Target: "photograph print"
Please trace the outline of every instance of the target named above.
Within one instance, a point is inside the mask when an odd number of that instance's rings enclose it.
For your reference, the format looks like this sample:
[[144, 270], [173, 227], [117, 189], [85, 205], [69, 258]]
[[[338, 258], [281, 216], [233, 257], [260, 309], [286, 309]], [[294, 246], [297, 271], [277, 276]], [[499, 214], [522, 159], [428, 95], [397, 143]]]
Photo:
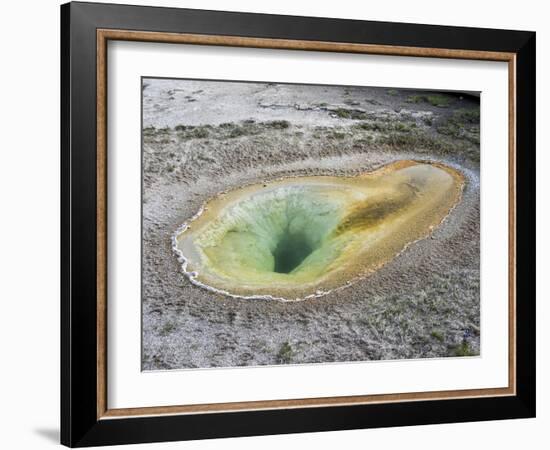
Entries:
[[480, 92], [414, 90], [395, 87], [370, 87], [143, 77], [142, 82], [142, 371], [402, 360], [475, 357], [480, 355]]

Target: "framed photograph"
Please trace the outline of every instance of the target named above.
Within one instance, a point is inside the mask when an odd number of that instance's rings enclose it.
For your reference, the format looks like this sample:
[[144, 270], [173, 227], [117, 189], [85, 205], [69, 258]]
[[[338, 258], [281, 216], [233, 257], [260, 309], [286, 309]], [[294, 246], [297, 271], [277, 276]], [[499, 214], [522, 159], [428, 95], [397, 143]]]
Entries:
[[61, 442], [70, 447], [535, 417], [535, 33], [531, 32], [71, 2], [61, 7], [61, 174], [62, 227], [61, 332]]

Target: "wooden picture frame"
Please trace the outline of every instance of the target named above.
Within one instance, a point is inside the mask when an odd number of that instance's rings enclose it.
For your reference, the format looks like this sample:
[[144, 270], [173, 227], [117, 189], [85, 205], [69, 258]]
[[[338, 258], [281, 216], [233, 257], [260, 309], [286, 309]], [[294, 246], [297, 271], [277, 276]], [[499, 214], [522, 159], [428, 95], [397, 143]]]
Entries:
[[[365, 428], [452, 422], [535, 417], [535, 33], [529, 32], [359, 21], [86, 3], [76, 2], [61, 6], [61, 175], [61, 262], [61, 443], [70, 446], [85, 446]], [[107, 43], [112, 40], [315, 51], [503, 61], [508, 63], [509, 82], [509, 382], [506, 388], [259, 401], [121, 409], [110, 409], [107, 403], [107, 309], [106, 305], [107, 243], [106, 207], [107, 135], [106, 99], [107, 93]]]

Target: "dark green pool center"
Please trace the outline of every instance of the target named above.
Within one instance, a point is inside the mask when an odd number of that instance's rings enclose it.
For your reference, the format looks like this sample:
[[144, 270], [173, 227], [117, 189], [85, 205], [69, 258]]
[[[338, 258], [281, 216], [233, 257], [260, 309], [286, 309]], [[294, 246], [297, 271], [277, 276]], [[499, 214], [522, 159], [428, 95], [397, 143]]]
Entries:
[[288, 231], [282, 235], [273, 253], [274, 261], [274, 272], [281, 273], [290, 273], [302, 263], [312, 252], [314, 250], [308, 241], [304, 233], [299, 233], [293, 234], [288, 232]]

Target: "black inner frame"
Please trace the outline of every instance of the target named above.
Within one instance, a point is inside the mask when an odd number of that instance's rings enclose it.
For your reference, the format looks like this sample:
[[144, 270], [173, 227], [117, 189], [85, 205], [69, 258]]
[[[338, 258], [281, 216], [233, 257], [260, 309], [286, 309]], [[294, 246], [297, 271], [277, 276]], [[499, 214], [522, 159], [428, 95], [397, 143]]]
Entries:
[[[61, 371], [61, 442], [70, 447], [304, 432], [533, 417], [535, 412], [535, 33], [531, 32], [288, 16], [87, 3], [70, 3], [61, 6]], [[271, 410], [108, 419], [97, 420], [97, 297], [96, 276], [97, 264], [96, 243], [96, 32], [98, 28], [288, 39], [505, 52], [516, 53], [516, 149], [516, 248], [517, 275], [516, 294], [516, 377], [517, 395], [512, 396]]]

